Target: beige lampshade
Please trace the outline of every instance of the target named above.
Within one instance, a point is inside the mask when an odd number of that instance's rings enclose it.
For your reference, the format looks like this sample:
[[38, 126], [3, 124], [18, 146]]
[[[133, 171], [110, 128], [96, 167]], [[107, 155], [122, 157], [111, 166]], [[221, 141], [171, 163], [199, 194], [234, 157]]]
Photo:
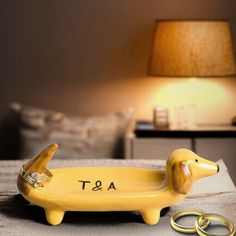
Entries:
[[149, 75], [163, 76], [194, 77], [207, 77], [230, 76], [235, 74], [235, 65], [230, 26], [228, 21], [157, 21], [156, 24], [150, 60], [149, 63]]

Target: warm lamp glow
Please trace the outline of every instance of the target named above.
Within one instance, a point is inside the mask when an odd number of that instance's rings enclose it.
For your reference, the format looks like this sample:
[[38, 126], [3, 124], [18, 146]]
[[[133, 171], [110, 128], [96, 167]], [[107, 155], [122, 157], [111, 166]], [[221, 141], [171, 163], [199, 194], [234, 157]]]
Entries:
[[209, 77], [230, 76], [235, 74], [235, 66], [232, 42], [229, 21], [157, 21], [154, 35], [153, 44], [149, 66], [149, 75], [176, 77], [174, 76], [182, 77]]
[[197, 104], [199, 107], [210, 106], [214, 104], [219, 104], [223, 105], [222, 102], [223, 100], [225, 103], [225, 98], [227, 98], [227, 91], [219, 84], [207, 79], [205, 80], [201, 80], [194, 78], [189, 79], [191, 80], [185, 80], [179, 81], [175, 83], [169, 83], [161, 89], [159, 91], [156, 95], [155, 100], [160, 102], [164, 104], [169, 107], [172, 107], [176, 105], [180, 105]]
[[[136, 115], [138, 119], [150, 120], [152, 116], [152, 108], [157, 104], [168, 108], [170, 112], [170, 118], [174, 108], [179, 107], [193, 105], [196, 107], [196, 117], [197, 124], [228, 124], [229, 118], [234, 115], [236, 110], [234, 101], [236, 97], [233, 85], [235, 84], [234, 79], [218, 79], [217, 83], [214, 79], [201, 79], [191, 78], [187, 80], [185, 79], [173, 79], [167, 78], [164, 80], [159, 80], [150, 77], [145, 80], [147, 82], [140, 85], [140, 90], [142, 87], [145, 100], [140, 101], [139, 108]], [[145, 85], [146, 89], [144, 91]]]

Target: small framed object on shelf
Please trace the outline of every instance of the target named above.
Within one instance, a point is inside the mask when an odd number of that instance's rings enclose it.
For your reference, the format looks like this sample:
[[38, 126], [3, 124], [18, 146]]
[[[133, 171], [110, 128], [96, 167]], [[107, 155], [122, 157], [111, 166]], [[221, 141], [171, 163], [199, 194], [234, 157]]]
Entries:
[[153, 112], [153, 123], [156, 128], [161, 129], [167, 129], [169, 126], [169, 122], [168, 109], [166, 107], [162, 106], [157, 105], [159, 106], [155, 106]]

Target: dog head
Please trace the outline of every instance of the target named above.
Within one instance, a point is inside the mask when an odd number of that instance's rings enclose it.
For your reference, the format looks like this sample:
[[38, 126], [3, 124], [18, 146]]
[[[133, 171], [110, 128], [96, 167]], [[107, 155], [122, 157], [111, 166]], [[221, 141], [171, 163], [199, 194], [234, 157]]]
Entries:
[[199, 156], [193, 152], [187, 149], [178, 149], [172, 153], [170, 157], [167, 162], [167, 169], [168, 177], [174, 190], [179, 193], [184, 194], [188, 193], [192, 186], [193, 182], [200, 178], [208, 176], [215, 174], [219, 171], [219, 166], [213, 162], [207, 160]]

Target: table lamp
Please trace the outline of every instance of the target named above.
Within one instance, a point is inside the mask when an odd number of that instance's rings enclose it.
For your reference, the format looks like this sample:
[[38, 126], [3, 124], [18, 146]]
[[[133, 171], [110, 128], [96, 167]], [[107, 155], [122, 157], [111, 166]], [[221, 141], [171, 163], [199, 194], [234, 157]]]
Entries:
[[220, 77], [231, 76], [235, 74], [235, 65], [232, 40], [229, 21], [223, 20], [219, 20], [215, 21], [211, 20], [193, 20], [189, 21], [183, 20], [162, 20], [156, 22], [155, 32], [154, 33], [152, 49], [149, 64], [148, 74], [161, 77]]
[[[192, 20], [188, 21], [184, 20], [161, 20], [156, 22], [150, 59], [148, 73], [150, 75], [161, 77], [215, 77], [223, 77], [235, 75], [235, 65], [232, 40], [229, 21], [225, 20], [219, 20], [215, 21], [211, 20]], [[183, 129], [196, 127], [195, 120], [195, 112], [192, 112], [194, 104], [183, 109], [183, 106], [178, 107], [174, 107], [173, 111], [171, 126]], [[155, 117], [154, 121], [159, 119]], [[154, 123], [157, 127], [160, 125]]]

